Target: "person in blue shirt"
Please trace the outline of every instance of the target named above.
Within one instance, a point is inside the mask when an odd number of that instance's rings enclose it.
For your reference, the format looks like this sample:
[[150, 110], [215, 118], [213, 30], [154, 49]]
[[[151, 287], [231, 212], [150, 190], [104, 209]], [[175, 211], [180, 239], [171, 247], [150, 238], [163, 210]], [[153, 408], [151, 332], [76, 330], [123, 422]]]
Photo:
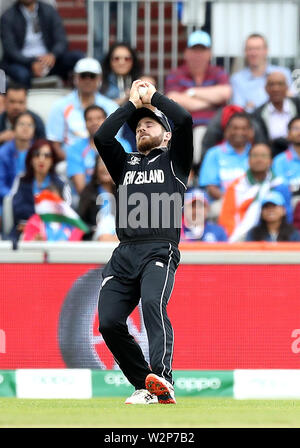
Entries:
[[17, 239], [24, 228], [26, 221], [35, 213], [34, 202], [34, 196], [44, 190], [47, 189], [55, 188], [66, 202], [71, 203], [71, 198], [70, 189], [68, 185], [59, 178], [55, 171], [56, 166], [59, 161], [57, 154], [54, 147], [53, 143], [44, 139], [40, 139], [35, 141], [27, 153], [25, 164], [25, 171], [23, 176], [19, 178], [17, 183], [14, 186], [13, 195], [13, 206], [14, 228], [11, 234], [12, 238]]
[[[95, 105], [91, 105], [86, 108], [84, 112], [84, 117], [89, 137], [80, 139], [73, 145], [66, 147], [67, 169], [67, 176], [71, 179], [78, 194], [80, 195], [86, 184], [89, 182], [94, 171], [96, 158], [98, 155], [94, 142], [94, 135], [106, 118], [108, 116], [102, 107]], [[118, 139], [127, 152], [131, 152], [131, 148], [128, 142], [119, 137]]]
[[15, 133], [15, 138], [3, 144], [0, 149], [0, 209], [2, 215], [2, 203], [4, 196], [8, 194], [10, 191], [16, 176], [21, 175], [25, 169], [25, 160], [27, 152], [32, 143], [35, 131], [35, 122], [30, 112], [24, 112], [19, 115], [15, 121], [13, 129]]
[[276, 175], [284, 178], [288, 182], [292, 195], [300, 195], [300, 116], [296, 116], [289, 122], [288, 127], [288, 134], [287, 138], [290, 144], [287, 150], [279, 154], [274, 158], [273, 163], [273, 170]]
[[248, 167], [248, 156], [254, 136], [254, 132], [252, 123], [248, 115], [244, 112], [233, 114], [227, 122], [224, 132], [225, 141], [218, 145], [209, 149], [205, 155], [202, 163], [200, 167], [199, 180], [199, 186], [206, 189], [210, 199], [212, 201], [213, 217], [217, 217], [220, 211], [223, 196], [229, 184], [238, 177], [244, 174]]
[[240, 71], [235, 73], [231, 77], [231, 84], [233, 92], [231, 102], [244, 108], [247, 112], [251, 112], [256, 108], [268, 101], [268, 95], [265, 89], [266, 80], [268, 75], [274, 71], [278, 72], [279, 71], [285, 75], [289, 87], [291, 89], [292, 79], [290, 70], [286, 68], [272, 65], [267, 63], [268, 51], [268, 47], [266, 39], [261, 34], [253, 33], [247, 39], [245, 45], [245, 55], [246, 67]]
[[90, 105], [95, 104], [103, 108], [108, 116], [119, 107], [114, 101], [99, 93], [102, 79], [102, 69], [98, 61], [92, 58], [83, 58], [78, 61], [74, 68], [74, 80], [75, 90], [57, 101], [51, 110], [46, 126], [46, 134], [48, 139], [54, 142], [56, 150], [61, 157], [64, 158], [66, 146], [72, 145], [79, 139], [84, 138], [88, 138], [88, 133], [85, 125], [84, 114], [84, 110]]
[[275, 191], [271, 191], [265, 197], [262, 202], [261, 215], [260, 223], [249, 231], [246, 237], [246, 241], [288, 242], [300, 242], [300, 233], [292, 225], [287, 223], [286, 218], [285, 200], [281, 193]]
[[209, 199], [205, 191], [198, 188], [192, 188], [186, 192], [181, 234], [181, 242], [194, 241], [201, 241], [210, 243], [217, 242], [227, 242], [227, 236], [223, 227], [208, 220], [209, 206], [210, 208]]

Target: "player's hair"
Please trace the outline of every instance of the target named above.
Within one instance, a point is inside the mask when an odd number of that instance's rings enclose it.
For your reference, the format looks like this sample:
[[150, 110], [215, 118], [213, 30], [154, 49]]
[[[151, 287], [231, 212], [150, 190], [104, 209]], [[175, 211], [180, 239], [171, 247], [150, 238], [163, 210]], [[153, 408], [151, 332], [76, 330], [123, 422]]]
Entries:
[[289, 132], [294, 122], [300, 120], [300, 116], [296, 116], [294, 117], [289, 121], [288, 126], [288, 127]]
[[233, 120], [237, 118], [244, 119], [247, 121], [250, 128], [253, 128], [253, 125], [250, 116], [245, 112], [238, 112], [236, 113], [235, 113], [229, 118], [227, 122], [224, 130], [226, 130]]
[[87, 117], [87, 116], [90, 111], [97, 110], [101, 111], [104, 115], [105, 119], [107, 116], [107, 114], [103, 108], [95, 104], [91, 105], [89, 105], [84, 111], [84, 118], [86, 121]]

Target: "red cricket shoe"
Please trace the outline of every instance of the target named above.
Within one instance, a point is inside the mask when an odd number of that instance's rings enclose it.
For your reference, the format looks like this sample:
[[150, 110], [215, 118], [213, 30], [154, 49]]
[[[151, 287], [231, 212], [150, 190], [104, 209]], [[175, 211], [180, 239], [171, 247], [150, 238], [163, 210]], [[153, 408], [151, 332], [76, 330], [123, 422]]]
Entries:
[[174, 391], [174, 387], [168, 381], [163, 378], [152, 373], [147, 376], [145, 381], [146, 389], [152, 394], [156, 395], [158, 399], [158, 403], [165, 404], [176, 404], [175, 394]]

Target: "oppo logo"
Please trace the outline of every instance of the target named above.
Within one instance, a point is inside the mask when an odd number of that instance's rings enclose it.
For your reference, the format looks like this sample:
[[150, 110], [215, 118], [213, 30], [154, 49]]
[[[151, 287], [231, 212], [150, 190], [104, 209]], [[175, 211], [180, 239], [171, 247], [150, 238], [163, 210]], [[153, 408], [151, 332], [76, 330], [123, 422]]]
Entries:
[[127, 379], [123, 374], [119, 373], [113, 374], [115, 373], [105, 374], [104, 379], [105, 383], [110, 385], [114, 385], [117, 387], [124, 386], [131, 386], [131, 385]]
[[292, 332], [291, 337], [296, 339], [292, 342], [291, 347], [292, 352], [296, 354], [300, 353], [300, 329], [294, 329]]
[[221, 387], [221, 381], [220, 379], [215, 377], [216, 378], [178, 378], [176, 381], [176, 386], [180, 389], [188, 391], [197, 390], [195, 391], [200, 391], [206, 389], [217, 389]]

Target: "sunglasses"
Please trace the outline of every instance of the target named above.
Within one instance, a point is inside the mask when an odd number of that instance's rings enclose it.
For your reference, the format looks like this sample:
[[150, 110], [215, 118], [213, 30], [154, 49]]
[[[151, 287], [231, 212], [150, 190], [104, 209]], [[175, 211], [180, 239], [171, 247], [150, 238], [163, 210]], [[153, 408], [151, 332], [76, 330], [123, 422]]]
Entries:
[[81, 79], [85, 79], [90, 78], [90, 79], [94, 79], [98, 76], [94, 73], [86, 72], [82, 73], [79, 74], [81, 75], [79, 75]]
[[48, 152], [50, 153], [42, 153], [38, 151], [34, 153], [33, 156], [33, 157], [37, 158], [42, 156], [43, 157], [47, 159], [52, 158], [52, 153]]
[[121, 61], [119, 60], [125, 60], [123, 61], [128, 62], [132, 60], [132, 57], [130, 56], [113, 56], [112, 59], [112, 61], [117, 62]]

